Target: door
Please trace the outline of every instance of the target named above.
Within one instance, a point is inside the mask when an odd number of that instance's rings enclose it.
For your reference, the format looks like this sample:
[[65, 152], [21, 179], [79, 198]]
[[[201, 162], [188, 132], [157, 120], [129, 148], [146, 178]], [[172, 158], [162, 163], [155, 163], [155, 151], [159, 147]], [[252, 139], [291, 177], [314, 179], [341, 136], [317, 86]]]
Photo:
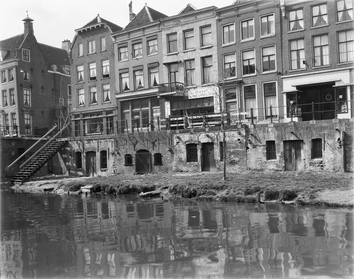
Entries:
[[215, 170], [216, 166], [214, 156], [214, 143], [203, 143], [202, 146], [202, 171], [208, 171]]
[[86, 172], [88, 176], [94, 176], [96, 173], [96, 152], [92, 151], [88, 152], [86, 152]]
[[292, 171], [300, 170], [303, 168], [302, 165], [301, 153], [302, 145], [302, 141], [298, 140], [294, 140], [290, 141], [284, 141], [284, 152], [285, 170]]
[[145, 150], [140, 150], [136, 152], [136, 156], [135, 160], [136, 164], [136, 173], [138, 174], [142, 174], [151, 172], [151, 155], [149, 151]]

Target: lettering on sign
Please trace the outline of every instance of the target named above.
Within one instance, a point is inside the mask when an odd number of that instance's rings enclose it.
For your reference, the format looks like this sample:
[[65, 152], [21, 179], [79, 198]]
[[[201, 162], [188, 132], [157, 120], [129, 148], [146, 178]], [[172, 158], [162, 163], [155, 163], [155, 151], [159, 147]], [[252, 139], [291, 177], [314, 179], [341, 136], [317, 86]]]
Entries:
[[191, 99], [197, 98], [208, 97], [217, 95], [219, 91], [217, 87], [215, 86], [210, 86], [206, 87], [193, 89], [190, 89], [188, 92], [188, 98]]

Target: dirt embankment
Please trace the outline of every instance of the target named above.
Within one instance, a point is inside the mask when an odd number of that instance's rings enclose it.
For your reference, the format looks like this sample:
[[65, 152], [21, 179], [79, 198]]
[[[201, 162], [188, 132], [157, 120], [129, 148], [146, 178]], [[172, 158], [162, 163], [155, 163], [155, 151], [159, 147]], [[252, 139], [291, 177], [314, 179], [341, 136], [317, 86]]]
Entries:
[[228, 173], [225, 181], [222, 173], [206, 173], [188, 174], [184, 173], [164, 174], [130, 175], [117, 175], [106, 177], [96, 177], [66, 178], [32, 181], [13, 187], [16, 191], [31, 192], [45, 192], [61, 194], [78, 194], [82, 193], [81, 187], [91, 185], [90, 190], [92, 194], [112, 194], [117, 195], [131, 193], [138, 193], [142, 198], [159, 197], [164, 199], [177, 198], [189, 198], [209, 200], [217, 200], [223, 202], [274, 202], [291, 203], [299, 205], [308, 204], [350, 207], [354, 207], [354, 191], [353, 184], [354, 174], [350, 173], [298, 172], [267, 172], [250, 171], [241, 173]]

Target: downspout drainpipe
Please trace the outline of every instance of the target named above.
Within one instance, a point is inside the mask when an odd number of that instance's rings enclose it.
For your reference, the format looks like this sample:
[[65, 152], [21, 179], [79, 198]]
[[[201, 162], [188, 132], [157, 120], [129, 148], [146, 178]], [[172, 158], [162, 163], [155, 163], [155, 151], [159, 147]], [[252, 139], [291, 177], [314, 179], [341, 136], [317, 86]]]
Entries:
[[346, 158], [345, 147], [346, 143], [345, 138], [345, 132], [343, 131], [341, 131], [341, 135], [342, 149], [342, 168], [343, 172], [346, 172]]

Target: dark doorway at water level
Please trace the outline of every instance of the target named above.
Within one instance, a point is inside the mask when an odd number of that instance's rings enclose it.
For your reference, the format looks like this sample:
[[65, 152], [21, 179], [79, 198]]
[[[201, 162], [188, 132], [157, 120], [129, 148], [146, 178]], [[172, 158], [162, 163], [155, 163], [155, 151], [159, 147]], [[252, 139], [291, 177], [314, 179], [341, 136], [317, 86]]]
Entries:
[[285, 170], [291, 171], [302, 170], [303, 166], [301, 157], [302, 147], [303, 141], [299, 140], [291, 140], [289, 141], [284, 141], [284, 152]]
[[149, 151], [145, 150], [140, 150], [136, 152], [136, 156], [135, 160], [136, 164], [136, 173], [139, 174], [150, 173], [151, 171], [151, 155]]
[[95, 176], [96, 172], [96, 152], [92, 151], [88, 152], [86, 152], [86, 172], [88, 176]]
[[202, 146], [202, 171], [208, 171], [215, 170], [216, 168], [215, 160], [214, 155], [214, 143], [203, 143]]

